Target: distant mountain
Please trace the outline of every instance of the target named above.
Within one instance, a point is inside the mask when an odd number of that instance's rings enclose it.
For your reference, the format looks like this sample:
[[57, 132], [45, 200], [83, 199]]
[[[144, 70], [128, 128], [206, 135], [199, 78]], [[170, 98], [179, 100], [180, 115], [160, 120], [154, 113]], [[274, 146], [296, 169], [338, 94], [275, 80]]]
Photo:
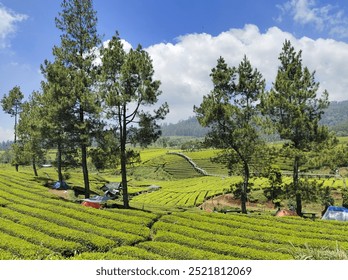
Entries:
[[183, 136], [200, 137], [204, 137], [209, 130], [210, 129], [204, 128], [203, 128], [195, 117], [191, 117], [186, 120], [179, 121], [178, 123], [174, 124], [171, 123], [169, 124], [166, 123], [161, 126], [162, 134], [162, 136]]
[[[348, 136], [348, 100], [339, 102], [335, 101], [332, 101], [322, 117], [321, 124], [329, 126], [331, 130], [335, 131], [338, 136]], [[191, 117], [186, 120], [182, 120], [175, 124], [170, 123], [168, 124], [166, 123], [161, 126], [162, 132], [162, 136], [183, 136], [200, 137], [204, 137], [209, 130], [201, 126], [195, 117]]]
[[5, 150], [9, 149], [13, 142], [11, 141], [4, 141], [0, 142], [0, 152], [1, 150]]
[[326, 109], [321, 121], [321, 123], [330, 127], [330, 129], [336, 132], [338, 136], [347, 136], [348, 134], [348, 99], [347, 101], [343, 101], [339, 102], [335, 101], [332, 101], [327, 109]]

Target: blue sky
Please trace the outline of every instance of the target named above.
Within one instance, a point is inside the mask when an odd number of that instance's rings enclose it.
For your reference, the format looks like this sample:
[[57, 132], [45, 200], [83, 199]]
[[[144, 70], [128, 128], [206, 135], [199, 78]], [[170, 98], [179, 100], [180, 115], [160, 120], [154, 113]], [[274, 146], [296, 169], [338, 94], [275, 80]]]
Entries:
[[[295, 47], [303, 50], [303, 62], [312, 70], [316, 70], [316, 78], [321, 84], [321, 90], [328, 89], [331, 100], [347, 100], [348, 96], [345, 91], [348, 86], [346, 75], [348, 69], [348, 1], [312, 0], [142, 0], [93, 0], [98, 18], [98, 30], [105, 42], [118, 30], [126, 45], [135, 47], [140, 43], [150, 54], [153, 59], [157, 79], [161, 80], [163, 94], [160, 101], [168, 101], [171, 111], [167, 118], [167, 122], [176, 122], [193, 114], [192, 107], [200, 104], [203, 95], [207, 94], [211, 88], [209, 74], [219, 56], [223, 56], [231, 66], [238, 65], [245, 53], [253, 65], [263, 73], [269, 87], [274, 79], [278, 64], [277, 58], [285, 39], [290, 39]], [[39, 70], [44, 60], [52, 58], [51, 53], [52, 47], [59, 43], [60, 32], [55, 26], [54, 19], [60, 10], [60, 0], [0, 0], [0, 98], [16, 85], [20, 86], [26, 97], [34, 90], [39, 90], [42, 77]], [[0, 111], [0, 141], [13, 138], [13, 119]]]

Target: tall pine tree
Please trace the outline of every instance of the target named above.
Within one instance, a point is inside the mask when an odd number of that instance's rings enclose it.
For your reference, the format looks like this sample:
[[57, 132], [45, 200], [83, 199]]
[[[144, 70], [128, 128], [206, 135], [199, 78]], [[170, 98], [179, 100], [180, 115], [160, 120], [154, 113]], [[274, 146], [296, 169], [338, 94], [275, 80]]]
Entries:
[[42, 130], [43, 120], [40, 113], [40, 92], [33, 92], [28, 101], [22, 104], [22, 110], [20, 114], [20, 119], [18, 125], [18, 147], [22, 154], [25, 162], [29, 162], [32, 164], [34, 175], [38, 176], [37, 168], [37, 164], [43, 163], [45, 156], [44, 142], [41, 134]]
[[71, 97], [71, 83], [69, 71], [62, 62], [57, 60], [52, 63], [47, 61], [40, 67], [46, 80], [41, 82], [42, 93], [39, 97], [40, 111], [40, 117], [42, 121], [41, 130], [42, 140], [47, 148], [53, 148], [57, 150], [56, 160], [55, 164], [57, 168], [58, 177], [58, 181], [62, 183], [63, 179], [63, 167], [71, 167], [72, 163], [67, 159], [74, 158], [78, 145], [78, 130], [76, 130], [75, 125], [78, 121], [75, 108], [75, 99]]
[[[14, 143], [16, 146], [17, 140], [17, 129], [18, 117], [21, 111], [22, 103], [22, 101], [24, 97], [23, 93], [21, 91], [19, 86], [15, 86], [9, 93], [7, 97], [6, 93], [1, 100], [2, 107], [4, 111], [5, 112], [15, 118], [14, 131]], [[14, 163], [15, 165], [16, 171], [18, 171], [19, 164], [19, 160], [16, 154]]]
[[261, 74], [257, 69], [253, 69], [249, 61], [245, 56], [237, 68], [230, 68], [222, 57], [219, 58], [216, 67], [212, 69], [211, 76], [214, 86], [213, 90], [208, 95], [203, 97], [203, 101], [199, 107], [194, 107], [198, 120], [202, 126], [211, 128], [211, 130], [207, 135], [206, 139], [211, 146], [223, 149], [223, 157], [230, 171], [235, 171], [239, 165], [243, 176], [243, 183], [237, 186], [241, 199], [241, 207], [242, 213], [247, 213], [246, 203], [249, 186], [249, 179], [251, 175], [251, 166], [263, 143], [259, 136], [257, 128], [257, 121], [259, 112], [257, 106], [265, 87], [265, 82]]
[[122, 186], [124, 207], [129, 209], [129, 204], [127, 182], [127, 155], [126, 144], [129, 143], [145, 146], [156, 140], [160, 135], [160, 131], [159, 126], [156, 121], [165, 117], [169, 109], [166, 103], [162, 105], [152, 113], [143, 111], [143, 108], [156, 104], [161, 93], [159, 89], [160, 85], [160, 81], [153, 79], [154, 72], [151, 59], [148, 53], [139, 46], [136, 50], [131, 49], [128, 53], [124, 51], [123, 46], [117, 33], [109, 43], [108, 46], [101, 51], [102, 63], [100, 81], [103, 103], [106, 113], [108, 119], [113, 120], [112, 125], [113, 129], [117, 134], [120, 146], [120, 158], [122, 178]]
[[302, 51], [296, 52], [290, 41], [286, 40], [279, 56], [280, 64], [276, 79], [270, 92], [263, 97], [261, 104], [264, 115], [269, 118], [275, 129], [282, 139], [286, 141], [286, 145], [290, 154], [293, 159], [293, 182], [292, 189], [296, 202], [296, 211], [298, 215], [302, 215], [302, 188], [299, 176], [300, 168], [306, 161], [306, 152], [317, 148], [318, 145], [328, 140], [329, 138], [328, 128], [319, 125], [320, 118], [329, 104], [327, 91], [325, 90], [320, 98], [317, 95], [319, 87], [319, 83], [315, 81], [315, 72], [310, 72], [308, 68], [302, 65]]
[[53, 53], [57, 60], [61, 61], [68, 72], [70, 87], [69, 97], [73, 104], [74, 114], [76, 117], [76, 121], [73, 132], [67, 132], [77, 136], [77, 142], [79, 143], [81, 154], [81, 160], [86, 198], [88, 198], [90, 190], [88, 169], [87, 162], [87, 148], [90, 144], [92, 132], [100, 110], [97, 95], [95, 92], [97, 71], [95, 64], [96, 54], [95, 50], [100, 46], [101, 41], [97, 31], [97, 20], [96, 13], [93, 8], [93, 4], [92, 0], [64, 0], [62, 3], [62, 10], [56, 20], [56, 27], [62, 31], [61, 40], [61, 45], [54, 47]]

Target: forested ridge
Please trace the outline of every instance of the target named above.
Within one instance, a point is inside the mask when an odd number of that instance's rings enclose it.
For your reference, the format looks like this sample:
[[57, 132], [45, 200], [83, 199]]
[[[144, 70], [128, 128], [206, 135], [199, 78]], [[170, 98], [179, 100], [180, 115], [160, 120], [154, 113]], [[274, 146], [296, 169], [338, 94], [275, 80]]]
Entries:
[[[332, 101], [329, 106], [326, 110], [321, 121], [321, 124], [329, 126], [331, 130], [336, 132], [338, 136], [348, 136], [348, 100], [345, 101]], [[210, 129], [204, 128], [200, 125], [195, 117], [190, 117], [185, 120], [181, 120], [176, 123], [163, 123], [161, 126], [162, 136], [166, 137], [175, 136], [181, 136], [204, 137], [207, 132]], [[10, 141], [4, 141], [0, 143], [0, 150], [5, 150], [9, 148], [12, 142]]]
[[[348, 100], [345, 101], [332, 101], [327, 109], [326, 109], [321, 121], [321, 124], [329, 126], [330, 130], [335, 131], [338, 136], [348, 136]], [[200, 125], [195, 117], [190, 117], [185, 120], [181, 120], [176, 123], [164, 123], [161, 127], [162, 132], [162, 136], [183, 136], [200, 137], [204, 137], [208, 130], [207, 128], [204, 128]]]
[[321, 123], [330, 127], [330, 129], [336, 132], [338, 136], [347, 136], [348, 134], [348, 100], [339, 102], [335, 101], [332, 101], [329, 106], [326, 110], [321, 121]]
[[162, 136], [185, 136], [200, 137], [204, 137], [204, 135], [210, 130], [206, 128], [204, 128], [200, 125], [195, 117], [189, 117], [189, 118], [185, 120], [181, 120], [176, 123], [165, 123], [161, 126]]

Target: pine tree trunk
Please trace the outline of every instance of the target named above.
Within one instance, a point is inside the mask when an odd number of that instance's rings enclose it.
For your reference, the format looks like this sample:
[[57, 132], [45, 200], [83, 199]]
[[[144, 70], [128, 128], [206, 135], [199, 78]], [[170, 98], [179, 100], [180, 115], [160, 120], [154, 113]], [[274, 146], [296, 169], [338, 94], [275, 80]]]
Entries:
[[[15, 111], [15, 118], [14, 133], [14, 144], [18, 143], [17, 142], [17, 117], [18, 111], [18, 107], [16, 104]], [[15, 169], [18, 173], [19, 169], [19, 165], [16, 161], [15, 165]]]
[[[86, 133], [85, 128], [82, 132], [81, 139], [80, 138], [81, 144], [81, 157], [82, 157], [81, 161], [83, 174], [84, 182], [85, 198], [89, 198], [90, 196], [90, 191], [89, 178], [87, 160], [87, 148], [86, 141], [85, 136], [86, 138]], [[84, 119], [84, 110], [81, 104], [80, 107], [80, 123], [83, 124], [84, 124], [85, 120]]]
[[58, 176], [58, 180], [61, 184], [63, 182], [62, 165], [62, 149], [60, 141], [58, 144], [57, 164]]
[[123, 200], [124, 208], [128, 209], [129, 207], [128, 187], [127, 184], [127, 172], [126, 163], [127, 161], [126, 152], [127, 133], [126, 126], [126, 109], [124, 105], [123, 108], [121, 115], [122, 115], [122, 120], [120, 120], [120, 129], [121, 149], [121, 164], [122, 184], [122, 188]]
[[126, 152], [125, 145], [121, 144], [121, 165], [122, 183], [122, 188], [123, 200], [124, 208], [129, 208], [129, 199], [128, 194], [127, 177], [126, 158]]
[[249, 171], [249, 167], [247, 163], [245, 161], [244, 163], [244, 179], [241, 196], [241, 210], [243, 214], [247, 214], [247, 209], [246, 205], [247, 201], [247, 192], [249, 181], [250, 173]]
[[36, 166], [36, 161], [34, 157], [32, 160], [32, 165], [34, 173], [34, 176], [37, 177], [38, 177], [38, 174]]
[[81, 145], [82, 161], [82, 166], [84, 182], [85, 190], [85, 198], [89, 198], [90, 196], [90, 192], [89, 179], [87, 161], [87, 148], [85, 144], [84, 143]]
[[302, 198], [300, 190], [299, 181], [299, 160], [300, 160], [299, 156], [296, 155], [294, 160], [293, 171], [293, 183], [296, 200], [296, 211], [297, 215], [302, 216]]

